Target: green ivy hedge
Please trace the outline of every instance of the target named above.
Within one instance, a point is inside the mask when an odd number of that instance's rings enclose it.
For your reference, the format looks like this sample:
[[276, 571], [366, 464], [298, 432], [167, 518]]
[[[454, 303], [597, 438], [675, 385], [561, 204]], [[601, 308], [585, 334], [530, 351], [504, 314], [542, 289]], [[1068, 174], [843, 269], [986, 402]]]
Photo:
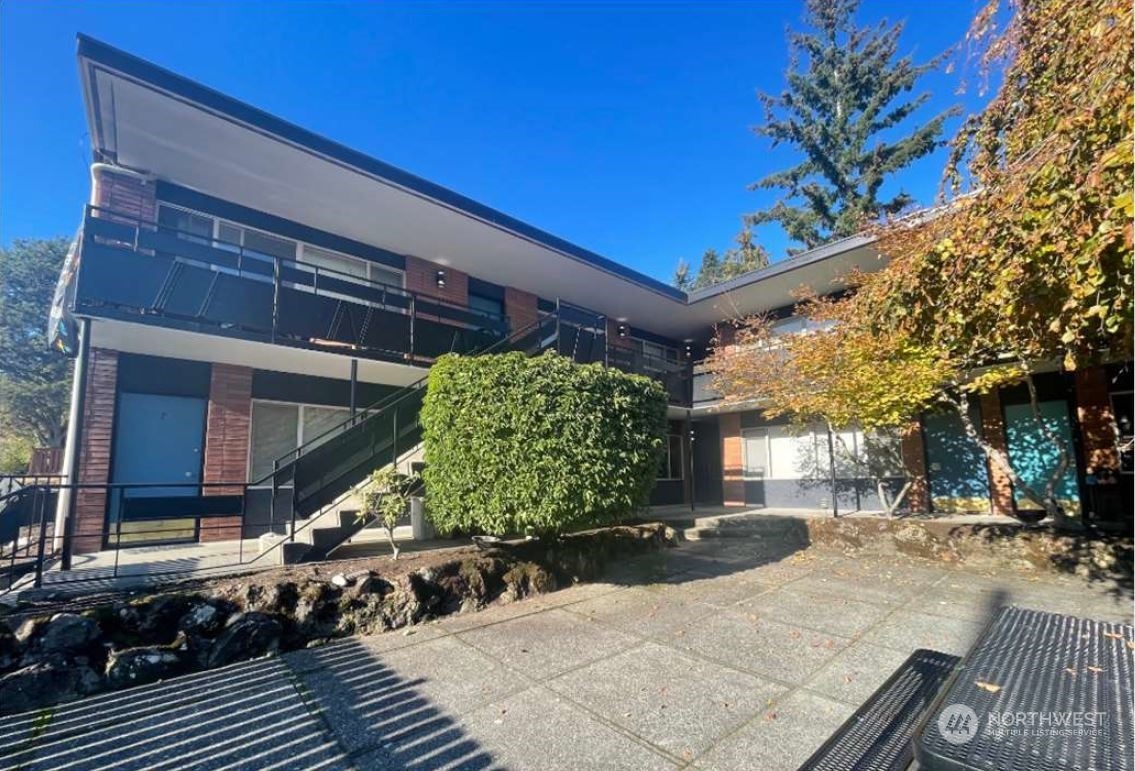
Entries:
[[440, 533], [469, 532], [500, 535], [527, 531], [551, 535], [613, 522], [647, 505], [657, 474], [667, 428], [665, 391], [656, 381], [593, 364], [582, 365], [550, 352], [534, 358], [519, 352], [479, 357], [441, 356], [431, 369], [421, 417], [426, 465], [424, 473], [429, 516]]

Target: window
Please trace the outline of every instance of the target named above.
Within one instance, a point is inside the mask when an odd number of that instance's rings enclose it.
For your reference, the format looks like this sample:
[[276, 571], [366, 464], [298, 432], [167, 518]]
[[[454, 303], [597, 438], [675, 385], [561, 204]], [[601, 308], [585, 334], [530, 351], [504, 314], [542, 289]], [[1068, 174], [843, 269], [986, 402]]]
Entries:
[[769, 452], [769, 466], [767, 470], [769, 478], [789, 480], [806, 478], [814, 475], [818, 467], [818, 460], [815, 434], [810, 430], [802, 432], [789, 426], [776, 426], [768, 428]]
[[477, 294], [471, 292], [468, 296], [468, 305], [471, 310], [477, 311], [485, 314], [495, 319], [503, 319], [505, 314], [504, 304], [502, 300]]
[[159, 225], [175, 230], [178, 237], [202, 243], [206, 243], [213, 238], [214, 220], [210, 217], [162, 205], [159, 210]]
[[304, 244], [300, 258], [301, 262], [313, 265], [319, 268], [332, 270], [340, 274], [366, 279], [368, 275], [366, 261], [341, 255], [330, 251]]
[[679, 358], [677, 349], [666, 346], [656, 343], [636, 339], [635, 342], [641, 354], [645, 357], [660, 361], [677, 362]]
[[[257, 482], [273, 471], [273, 462], [305, 443], [317, 438], [346, 421], [350, 415], [349, 409], [332, 407], [254, 400], [252, 404], [249, 471], [250, 481]], [[330, 434], [321, 441], [329, 439]]]
[[[245, 259], [262, 260], [270, 265], [273, 257], [290, 260], [334, 271], [343, 279], [350, 277], [398, 288], [403, 288], [403, 273], [399, 270], [365, 260], [212, 217], [161, 203], [159, 210], [159, 224], [178, 231], [179, 237], [211, 244], [216, 248], [236, 252], [242, 247]], [[270, 281], [271, 270], [260, 269], [243, 272], [247, 277]]]
[[746, 429], [742, 431], [742, 449], [743, 475], [745, 479], [765, 479], [768, 475], [768, 429]]
[[684, 478], [683, 448], [681, 435], [671, 434], [666, 437], [666, 443], [659, 473], [658, 480], [680, 480]]

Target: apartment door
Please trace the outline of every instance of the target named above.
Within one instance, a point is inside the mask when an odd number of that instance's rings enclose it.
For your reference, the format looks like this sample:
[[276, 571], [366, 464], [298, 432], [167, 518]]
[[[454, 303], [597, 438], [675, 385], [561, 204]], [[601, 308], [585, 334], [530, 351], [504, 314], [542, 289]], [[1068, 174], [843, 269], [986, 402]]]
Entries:
[[123, 544], [188, 541], [196, 538], [196, 519], [188, 518], [118, 522], [123, 497], [198, 496], [202, 470], [206, 399], [197, 397], [121, 392], [118, 400], [114, 440], [111, 478], [113, 482], [159, 484], [164, 486], [119, 490], [113, 490], [109, 499], [108, 522], [108, 543], [115, 543], [119, 535]]
[[[1064, 510], [1071, 515], [1077, 515], [1080, 509], [1076, 457], [1067, 402], [1063, 400], [1041, 401], [1038, 406], [1042, 427], [1029, 404], [1014, 404], [1003, 407], [1009, 458], [1015, 472], [1034, 490], [1043, 491], [1049, 478], [1057, 470], [1061, 452], [1048, 435], [1053, 435], [1061, 439], [1068, 451], [1068, 464], [1062, 477], [1058, 480], [1054, 490], [1056, 498]], [[1029, 500], [1021, 490], [1014, 491], [1018, 507], [1022, 509], [1042, 509], [1041, 502]]]

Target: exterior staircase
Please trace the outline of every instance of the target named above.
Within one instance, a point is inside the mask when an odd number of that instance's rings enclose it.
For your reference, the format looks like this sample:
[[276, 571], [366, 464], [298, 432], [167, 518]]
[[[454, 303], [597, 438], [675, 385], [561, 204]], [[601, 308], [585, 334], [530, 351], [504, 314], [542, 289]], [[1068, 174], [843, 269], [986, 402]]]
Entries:
[[[395, 463], [401, 467], [415, 453], [421, 442], [421, 428], [418, 418], [426, 390], [426, 381], [425, 377], [361, 411], [357, 415], [278, 460], [272, 473], [258, 484], [272, 484], [273, 521], [289, 521], [288, 536], [270, 535], [262, 538], [262, 555], [275, 550], [279, 563], [288, 564], [329, 559], [333, 551], [374, 521], [373, 517], [359, 516], [356, 493], [374, 470]], [[561, 324], [558, 312], [547, 315], [503, 340], [472, 355], [520, 351], [530, 355], [537, 355], [559, 343]], [[280, 495], [280, 489], [289, 487], [291, 496]], [[576, 328], [573, 347], [577, 347], [580, 334]], [[288, 511], [275, 511], [278, 506]]]
[[685, 540], [704, 540], [718, 538], [750, 539], [783, 546], [807, 546], [810, 542], [807, 524], [803, 517], [764, 513], [745, 512], [736, 514], [727, 514], [694, 518], [682, 531]]

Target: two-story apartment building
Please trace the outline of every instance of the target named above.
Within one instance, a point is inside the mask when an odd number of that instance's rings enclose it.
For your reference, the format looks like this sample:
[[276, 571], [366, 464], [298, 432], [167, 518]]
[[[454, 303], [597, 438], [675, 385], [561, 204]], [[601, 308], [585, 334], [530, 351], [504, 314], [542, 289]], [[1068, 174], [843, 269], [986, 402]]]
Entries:
[[[758, 411], [723, 411], [713, 401], [696, 366], [721, 320], [758, 311], [781, 315], [792, 332], [792, 292], [801, 285], [834, 292], [849, 269], [875, 270], [881, 263], [869, 237], [845, 239], [690, 295], [526, 223], [90, 38], [79, 36], [78, 61], [93, 151], [90, 200], [60, 284], [52, 330], [56, 346], [77, 357], [67, 474], [83, 487], [61, 501], [56, 528], [74, 533], [75, 552], [93, 551], [134, 531], [156, 541], [249, 537], [286, 527], [289, 515], [316, 516], [381, 459], [412, 459], [421, 380], [436, 357], [448, 351], [545, 350], [657, 377], [671, 394], [672, 431], [654, 502], [868, 510], [876, 506], [866, 480], [845, 479], [836, 492], [809, 468], [827, 464], [820, 435], [795, 433], [763, 419]], [[1130, 368], [1045, 376], [1045, 407], [1078, 448], [1065, 497], [1084, 497], [1084, 468], [1092, 463], [1116, 461], [1115, 417], [1130, 431]], [[926, 478], [910, 502], [914, 508], [1007, 511], [1013, 495], [945, 418], [928, 416], [924, 432], [908, 437], [903, 450]], [[985, 433], [1022, 460], [1034, 450], [1015, 440], [1031, 417], [1022, 413], [1019, 393], [981, 402]], [[203, 514], [215, 515], [220, 527], [200, 528]]]

